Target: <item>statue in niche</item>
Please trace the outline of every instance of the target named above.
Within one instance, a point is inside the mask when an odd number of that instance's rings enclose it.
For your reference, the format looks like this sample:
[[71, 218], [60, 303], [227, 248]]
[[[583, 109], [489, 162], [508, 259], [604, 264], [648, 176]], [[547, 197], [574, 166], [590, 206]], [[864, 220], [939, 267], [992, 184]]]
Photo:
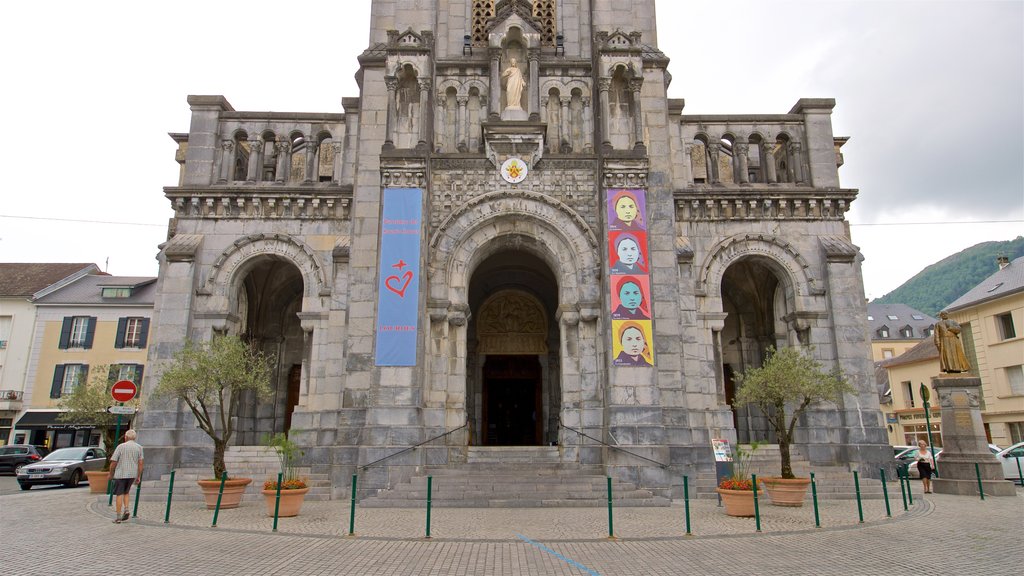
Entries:
[[526, 82], [521, 70], [517, 67], [517, 61], [514, 57], [510, 59], [510, 65], [502, 72], [502, 77], [505, 81], [506, 93], [506, 105], [504, 110], [522, 110], [521, 103], [521, 98]]
[[933, 338], [939, 352], [940, 368], [942, 373], [960, 373], [969, 371], [971, 366], [965, 354], [960, 337], [961, 327], [957, 322], [950, 320], [947, 312], [943, 311], [940, 315], [940, 321], [935, 324]]

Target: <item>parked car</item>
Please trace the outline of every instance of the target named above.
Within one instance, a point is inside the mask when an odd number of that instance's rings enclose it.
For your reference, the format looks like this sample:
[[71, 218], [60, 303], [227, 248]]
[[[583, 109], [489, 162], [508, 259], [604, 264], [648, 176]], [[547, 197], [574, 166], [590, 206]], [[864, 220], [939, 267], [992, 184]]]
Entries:
[[24, 465], [17, 469], [17, 480], [22, 490], [28, 490], [34, 485], [62, 484], [68, 487], [75, 487], [84, 479], [86, 471], [99, 471], [104, 468], [106, 461], [106, 454], [104, 450], [95, 446], [90, 447], [73, 447], [57, 449], [50, 453], [38, 462]]
[[905, 452], [909, 449], [916, 449], [916, 446], [902, 445], [896, 445], [892, 446], [894, 453], [894, 457], [899, 458], [901, 454]]
[[26, 444], [14, 444], [12, 445], [0, 446], [0, 473], [5, 474], [14, 474], [17, 468], [22, 465], [40, 460], [48, 454], [48, 450], [44, 447]]
[[1021, 483], [1021, 471], [1024, 470], [1024, 442], [1020, 442], [1008, 448], [999, 452], [996, 456], [1002, 467], [1004, 478], [1012, 480], [1019, 484]]
[[[917, 469], [917, 462], [913, 454], [911, 455], [907, 470], [908, 474], [910, 478], [919, 478], [920, 475]], [[941, 457], [942, 449], [940, 448], [935, 450], [935, 456], [939, 470], [940, 478], [941, 476]], [[990, 443], [988, 446], [992, 454], [998, 454], [1002, 449], [998, 446]], [[916, 454], [916, 448], [913, 453]]]

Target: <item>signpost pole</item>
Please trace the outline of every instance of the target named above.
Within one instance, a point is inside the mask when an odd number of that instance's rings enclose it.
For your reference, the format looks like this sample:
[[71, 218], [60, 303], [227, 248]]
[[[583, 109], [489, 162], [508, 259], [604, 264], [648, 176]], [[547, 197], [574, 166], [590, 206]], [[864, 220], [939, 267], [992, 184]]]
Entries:
[[930, 422], [930, 406], [929, 408], [930, 391], [924, 383], [920, 383], [920, 394], [922, 398], [924, 408], [929, 448], [932, 456], [933, 467], [936, 478], [938, 475], [938, 464], [935, 458], [935, 453]]

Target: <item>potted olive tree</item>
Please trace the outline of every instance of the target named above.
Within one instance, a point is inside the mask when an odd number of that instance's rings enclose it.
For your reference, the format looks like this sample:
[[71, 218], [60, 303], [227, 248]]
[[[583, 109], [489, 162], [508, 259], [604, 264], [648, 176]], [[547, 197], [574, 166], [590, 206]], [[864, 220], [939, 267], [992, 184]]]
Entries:
[[[116, 446], [121, 440], [118, 436], [118, 415], [108, 412], [108, 408], [115, 403], [111, 395], [111, 388], [115, 382], [116, 372], [110, 370], [107, 365], [94, 367], [91, 378], [79, 381], [69, 394], [61, 396], [57, 406], [64, 411], [56, 418], [62, 422], [92, 426], [100, 431], [106, 454], [106, 462], [101, 470], [90, 470], [85, 473], [90, 485], [90, 493], [104, 493], [107, 489], [110, 463], [110, 459]], [[121, 433], [130, 427], [130, 419], [121, 417]], [[83, 478], [73, 476], [69, 480], [68, 486], [76, 486]], [[137, 397], [127, 404], [137, 409], [139, 402]]]
[[781, 462], [780, 476], [764, 478], [764, 483], [773, 504], [788, 506], [802, 506], [810, 478], [798, 478], [793, 474], [790, 451], [795, 427], [799, 419], [813, 403], [823, 401], [838, 402], [843, 393], [853, 391], [839, 368], [826, 372], [818, 361], [813, 358], [813, 346], [803, 350], [793, 347], [778, 349], [771, 348], [767, 349], [767, 358], [761, 367], [751, 368], [736, 376], [740, 387], [736, 396], [736, 405], [758, 405], [776, 432]]
[[279, 507], [277, 502], [278, 486], [278, 478], [269, 479], [264, 483], [262, 493], [264, 495], [268, 516], [273, 516], [275, 508], [279, 508], [278, 517], [289, 517], [298, 515], [306, 495], [310, 490], [305, 478], [298, 476], [295, 469], [295, 459], [305, 453], [283, 433], [278, 433], [264, 438], [264, 443], [274, 448], [281, 464], [280, 485], [280, 500]]
[[[176, 398], [187, 405], [195, 417], [197, 426], [213, 440], [213, 479], [198, 481], [203, 490], [208, 508], [215, 507], [222, 476], [226, 473], [224, 455], [234, 432], [235, 419], [244, 393], [251, 391], [259, 399], [267, 399], [272, 393], [270, 385], [272, 363], [268, 356], [236, 336], [220, 336], [208, 341], [198, 342], [188, 340], [164, 372], [154, 392], [153, 396]], [[225, 483], [221, 508], [237, 507], [251, 478], [229, 478]]]

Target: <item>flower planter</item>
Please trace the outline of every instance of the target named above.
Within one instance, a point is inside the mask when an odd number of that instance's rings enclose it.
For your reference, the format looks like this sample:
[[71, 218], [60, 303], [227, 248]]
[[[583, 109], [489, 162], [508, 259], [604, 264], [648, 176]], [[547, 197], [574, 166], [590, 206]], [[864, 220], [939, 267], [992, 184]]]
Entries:
[[779, 506], [801, 507], [806, 496], [807, 491], [810, 484], [810, 478], [796, 478], [790, 479], [779, 477], [769, 477], [760, 479], [767, 491], [772, 504]]
[[107, 492], [109, 476], [109, 471], [86, 471], [85, 473], [88, 479], [91, 494], [102, 494]]
[[[225, 481], [223, 494], [220, 505], [220, 509], [238, 508], [246, 488], [252, 481], [252, 478], [230, 478]], [[218, 496], [221, 480], [198, 480], [197, 482], [203, 493], [207, 509], [216, 509]]]
[[[727, 515], [737, 517], [753, 517], [755, 514], [754, 499], [754, 494], [753, 490], [735, 490], [716, 488], [717, 491], [720, 496]], [[763, 495], [764, 491], [759, 489], [758, 494], [759, 499]]]
[[[280, 495], [281, 495], [278, 513], [278, 517], [293, 517], [298, 515], [304, 501], [305, 496], [311, 489], [307, 488], [281, 490]], [[265, 500], [267, 515], [273, 517], [275, 509], [277, 490], [262, 490]]]

